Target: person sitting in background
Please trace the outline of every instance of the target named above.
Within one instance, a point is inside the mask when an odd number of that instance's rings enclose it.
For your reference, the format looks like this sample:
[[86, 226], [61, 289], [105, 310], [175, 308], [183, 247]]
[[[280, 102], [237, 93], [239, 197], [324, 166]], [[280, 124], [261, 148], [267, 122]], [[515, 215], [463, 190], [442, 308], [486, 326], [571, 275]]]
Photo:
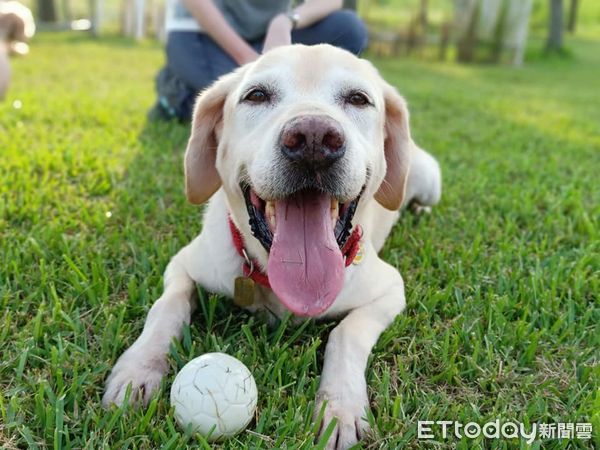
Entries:
[[28, 53], [29, 47], [26, 41], [32, 37], [35, 32], [35, 23], [31, 11], [23, 5], [15, 1], [4, 1], [0, 0], [0, 100], [4, 98], [10, 81], [10, 70], [9, 55], [13, 55], [17, 54], [22, 55]]
[[221, 76], [246, 63], [254, 60], [263, 52], [275, 46], [297, 43], [310, 45], [328, 43], [358, 54], [367, 46], [367, 28], [354, 12], [342, 9], [342, 0], [307, 0], [293, 8], [289, 1], [283, 0], [167, 0], [166, 19], [167, 42], [166, 49], [167, 64], [156, 77], [158, 100], [150, 114], [151, 118], [176, 118], [183, 121], [190, 120], [196, 95]]

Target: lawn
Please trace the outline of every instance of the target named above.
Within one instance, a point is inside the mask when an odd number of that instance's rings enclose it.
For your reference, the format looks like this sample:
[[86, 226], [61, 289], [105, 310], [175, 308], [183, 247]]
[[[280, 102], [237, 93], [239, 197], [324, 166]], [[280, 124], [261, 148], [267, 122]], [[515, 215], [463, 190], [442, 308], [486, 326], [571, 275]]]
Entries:
[[[439, 158], [444, 172], [445, 191], [442, 203], [427, 217], [403, 216], [389, 240], [382, 257], [400, 269], [407, 287], [407, 309], [379, 339], [367, 373], [375, 429], [362, 448], [474, 448], [526, 448], [520, 441], [442, 440], [426, 444], [416, 438], [418, 420], [492, 421], [498, 418], [530, 423], [593, 422], [596, 446], [600, 446], [600, 303], [599, 174], [600, 170], [600, 39], [573, 39], [568, 59], [537, 57], [522, 69], [402, 60], [375, 61], [386, 78], [409, 99], [415, 140]], [[107, 412], [100, 407], [103, 383], [117, 357], [139, 334], [147, 311], [161, 292], [162, 273], [170, 257], [201, 230], [200, 209], [186, 203], [183, 193], [182, 155], [189, 128], [180, 125], [147, 123], [144, 115], [153, 102], [152, 78], [163, 57], [158, 43], [137, 44], [111, 37], [97, 42], [77, 34], [40, 34], [33, 43], [31, 55], [14, 62], [15, 81], [0, 110], [0, 448], [175, 449], [198, 443], [177, 430], [167, 400], [174, 369], [147, 410], [115, 409]], [[181, 344], [173, 345], [169, 364], [176, 370], [193, 357], [208, 351], [224, 351], [241, 359], [254, 372], [260, 395], [256, 418], [246, 432], [224, 444], [223, 448], [313, 448], [312, 412], [325, 340], [333, 325], [308, 322], [298, 328], [284, 322], [273, 329], [223, 299], [201, 292], [201, 305]], [[553, 440], [535, 442], [532, 448], [593, 448], [593, 441]]]

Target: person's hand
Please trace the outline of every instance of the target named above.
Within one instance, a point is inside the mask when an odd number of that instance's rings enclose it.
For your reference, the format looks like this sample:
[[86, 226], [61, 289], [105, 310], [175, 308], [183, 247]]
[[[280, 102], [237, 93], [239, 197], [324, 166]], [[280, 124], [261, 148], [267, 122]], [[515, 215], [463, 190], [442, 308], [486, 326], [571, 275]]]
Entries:
[[267, 31], [263, 48], [263, 53], [275, 47], [291, 44], [292, 21], [284, 14], [279, 14], [272, 19], [270, 23]]
[[257, 59], [259, 55], [252, 47], [248, 46], [241, 49], [240, 53], [234, 57], [234, 58], [239, 65], [243, 65], [247, 63], [251, 62]]

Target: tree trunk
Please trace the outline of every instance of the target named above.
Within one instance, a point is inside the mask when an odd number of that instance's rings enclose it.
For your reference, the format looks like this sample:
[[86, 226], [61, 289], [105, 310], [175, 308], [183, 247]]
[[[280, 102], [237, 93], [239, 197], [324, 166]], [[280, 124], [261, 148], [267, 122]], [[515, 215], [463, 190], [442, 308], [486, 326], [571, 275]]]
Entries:
[[57, 15], [54, 0], [37, 0], [37, 7], [38, 17], [40, 22], [50, 22], [52, 23], [57, 21]]
[[419, 19], [420, 23], [424, 30], [427, 27], [428, 23], [428, 1], [426, 0], [421, 0], [420, 4]]
[[476, 0], [469, 0], [465, 2], [455, 2], [455, 4], [460, 4], [461, 11], [458, 13], [462, 16], [461, 21], [463, 22], [460, 30], [461, 34], [458, 39], [457, 44], [457, 60], [460, 62], [469, 62], [473, 61], [475, 55], [476, 37], [476, 32], [479, 15], [479, 8]]
[[563, 44], [563, 4], [562, 0], [549, 0], [550, 4], [550, 8], [549, 31], [546, 46], [546, 51], [558, 51], [562, 50]]
[[576, 29], [577, 16], [579, 3], [579, 0], [571, 0], [570, 4], [568, 20], [568, 30], [570, 33], [574, 33]]

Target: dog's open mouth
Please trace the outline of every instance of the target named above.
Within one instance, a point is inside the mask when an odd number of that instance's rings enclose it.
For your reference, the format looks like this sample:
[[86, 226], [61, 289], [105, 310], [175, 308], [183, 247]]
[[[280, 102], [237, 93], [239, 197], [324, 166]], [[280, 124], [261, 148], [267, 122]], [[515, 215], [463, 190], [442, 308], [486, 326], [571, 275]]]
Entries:
[[344, 259], [341, 250], [352, 229], [352, 221], [360, 196], [346, 203], [340, 203], [330, 195], [317, 190], [303, 190], [283, 199], [272, 201], [264, 201], [248, 186], [242, 186], [253, 234], [269, 252], [268, 266], [267, 270], [271, 288], [286, 307], [295, 314], [306, 316], [318, 315], [327, 309], [333, 302], [342, 288], [344, 276]]
[[[270, 252], [274, 232], [276, 228], [277, 220], [277, 216], [275, 206], [275, 202], [267, 202], [262, 199], [248, 186], [242, 186], [247, 209], [250, 217], [250, 224], [253, 235], [258, 239], [266, 250]], [[360, 196], [351, 201], [344, 203], [340, 203], [334, 198], [330, 197], [330, 216], [334, 230], [335, 238], [339, 248], [343, 247], [353, 228], [352, 221]], [[310, 195], [311, 191], [307, 190], [287, 198], [288, 201], [295, 199], [297, 200], [304, 195]]]

